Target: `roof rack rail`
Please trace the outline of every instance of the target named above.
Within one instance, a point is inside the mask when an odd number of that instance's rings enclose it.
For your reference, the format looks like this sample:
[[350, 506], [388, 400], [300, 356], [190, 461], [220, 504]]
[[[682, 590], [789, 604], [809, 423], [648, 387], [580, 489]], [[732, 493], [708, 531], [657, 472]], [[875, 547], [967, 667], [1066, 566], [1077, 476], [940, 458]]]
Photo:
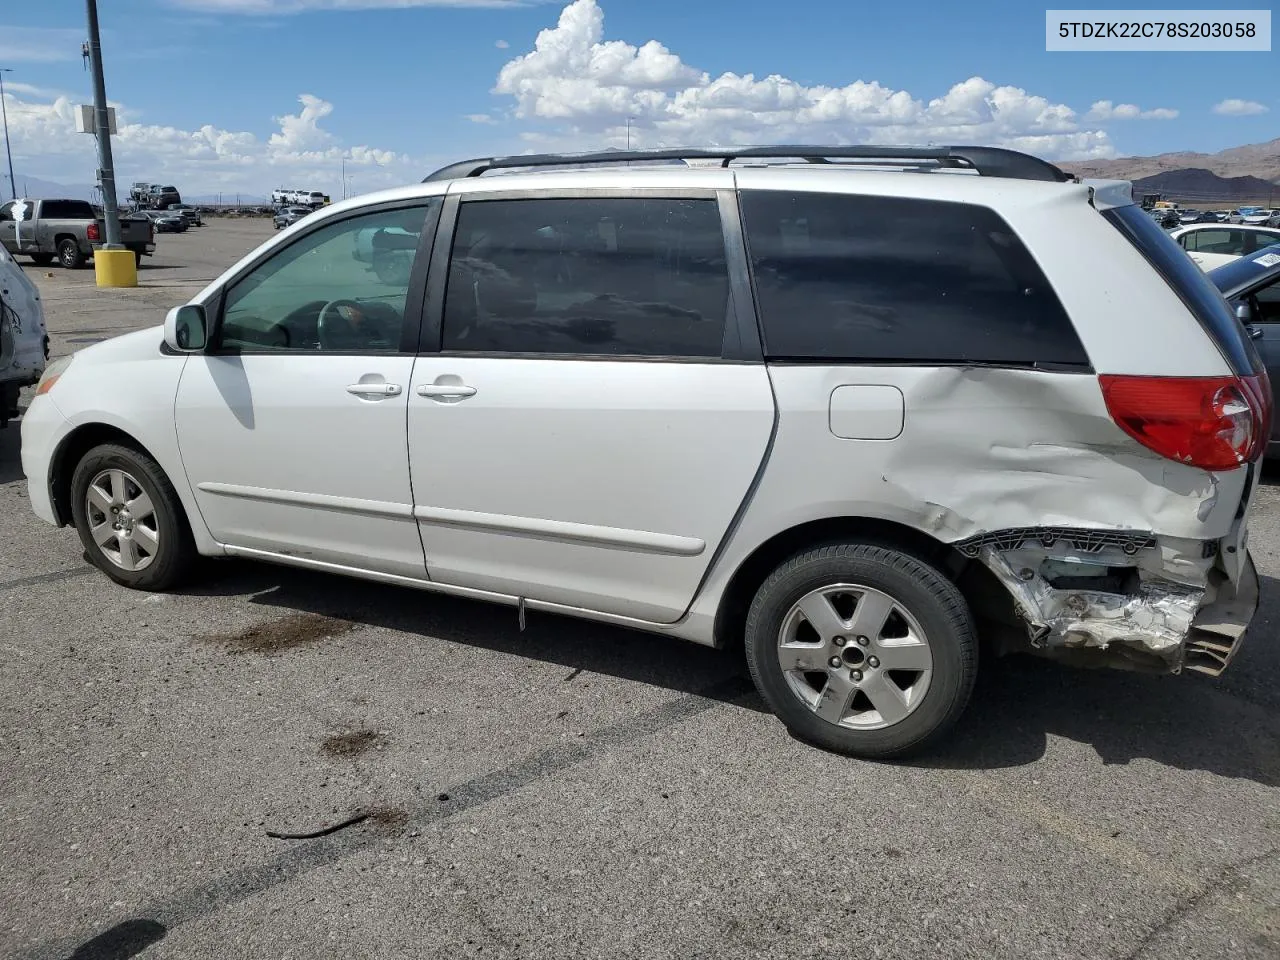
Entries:
[[661, 149], [626, 151], [615, 150], [578, 154], [549, 154], [480, 158], [454, 163], [433, 172], [423, 182], [476, 177], [493, 170], [517, 168], [547, 167], [639, 161], [720, 160], [720, 167], [728, 167], [733, 160], [799, 158], [810, 163], [828, 163], [834, 160], [939, 168], [946, 167], [968, 167], [981, 176], [1040, 181], [1063, 182], [1074, 179], [1055, 165], [1025, 153], [997, 147], [977, 146], [934, 146], [926, 147], [870, 145], [860, 146], [781, 145], [715, 149]]

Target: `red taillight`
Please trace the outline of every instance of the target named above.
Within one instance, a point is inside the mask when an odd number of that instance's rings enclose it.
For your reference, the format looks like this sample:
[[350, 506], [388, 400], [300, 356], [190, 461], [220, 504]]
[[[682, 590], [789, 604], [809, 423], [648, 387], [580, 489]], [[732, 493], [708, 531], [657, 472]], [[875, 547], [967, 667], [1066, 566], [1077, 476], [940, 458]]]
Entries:
[[88, 241], [95, 242], [99, 240], [99, 229], [96, 223], [90, 223], [86, 230], [86, 237]]
[[1167, 377], [1100, 375], [1099, 381], [1109, 413], [1120, 428], [1148, 448], [1165, 457], [1206, 470], [1219, 471], [1232, 469], [1256, 458], [1262, 451], [1268, 435], [1271, 407], [1270, 394], [1260, 377]]

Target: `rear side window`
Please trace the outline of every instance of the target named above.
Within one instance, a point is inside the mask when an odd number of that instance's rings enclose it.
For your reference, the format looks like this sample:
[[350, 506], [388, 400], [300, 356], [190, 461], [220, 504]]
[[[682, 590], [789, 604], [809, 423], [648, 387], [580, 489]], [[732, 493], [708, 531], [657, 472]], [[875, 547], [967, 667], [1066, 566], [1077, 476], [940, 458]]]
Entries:
[[1235, 373], [1239, 375], [1250, 375], [1260, 369], [1261, 364], [1254, 347], [1216, 287], [1169, 235], [1134, 204], [1105, 210], [1102, 215], [1130, 241], [1171, 287], [1210, 335]]
[[1075, 330], [1045, 276], [1014, 232], [993, 210], [973, 205], [906, 198], [775, 191], [742, 191], [741, 200], [768, 356], [774, 359], [885, 362], [1087, 366], [1089, 361]]
[[715, 200], [639, 198], [540, 199], [464, 201], [460, 206], [445, 298], [442, 345], [445, 350], [588, 355], [721, 357], [729, 303], [729, 282], [718, 206]]
[[71, 200], [50, 200], [43, 203], [41, 209], [41, 217], [48, 219], [95, 219], [95, 213], [92, 206], [88, 202]]

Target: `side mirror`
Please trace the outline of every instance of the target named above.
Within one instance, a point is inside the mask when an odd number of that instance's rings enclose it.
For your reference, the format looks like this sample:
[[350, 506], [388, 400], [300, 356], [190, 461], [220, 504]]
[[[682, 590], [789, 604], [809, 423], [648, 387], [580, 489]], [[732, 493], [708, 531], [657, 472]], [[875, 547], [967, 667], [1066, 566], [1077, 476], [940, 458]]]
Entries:
[[1248, 301], [1237, 301], [1234, 305], [1234, 313], [1236, 318], [1243, 324], [1247, 326], [1251, 321], [1251, 310]]
[[192, 353], [203, 350], [207, 341], [207, 325], [204, 307], [196, 304], [188, 304], [171, 309], [166, 316], [164, 326], [164, 341], [169, 348], [177, 352]]

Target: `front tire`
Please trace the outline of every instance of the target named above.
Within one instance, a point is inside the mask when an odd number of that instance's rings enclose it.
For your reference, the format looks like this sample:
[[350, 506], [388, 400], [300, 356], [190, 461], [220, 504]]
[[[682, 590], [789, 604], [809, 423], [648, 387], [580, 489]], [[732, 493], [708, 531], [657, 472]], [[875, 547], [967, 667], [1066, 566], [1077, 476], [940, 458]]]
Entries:
[[797, 736], [820, 747], [858, 757], [884, 759], [920, 751], [947, 732], [965, 709], [976, 678], [978, 659], [975, 633], [968, 605], [954, 583], [928, 563], [898, 550], [870, 544], [841, 542], [798, 553], [778, 567], [761, 586], [750, 609], [746, 626], [746, 656], [757, 688], [779, 718]]
[[86, 258], [74, 239], [65, 239], [58, 244], [58, 258], [61, 265], [67, 269], [78, 269], [84, 266]]
[[71, 482], [72, 512], [74, 523], [89, 560], [116, 583], [138, 590], [161, 591], [176, 585], [187, 574], [196, 557], [195, 545], [181, 504], [167, 476], [151, 457], [133, 448], [117, 444], [104, 444], [90, 450], [76, 467]]

